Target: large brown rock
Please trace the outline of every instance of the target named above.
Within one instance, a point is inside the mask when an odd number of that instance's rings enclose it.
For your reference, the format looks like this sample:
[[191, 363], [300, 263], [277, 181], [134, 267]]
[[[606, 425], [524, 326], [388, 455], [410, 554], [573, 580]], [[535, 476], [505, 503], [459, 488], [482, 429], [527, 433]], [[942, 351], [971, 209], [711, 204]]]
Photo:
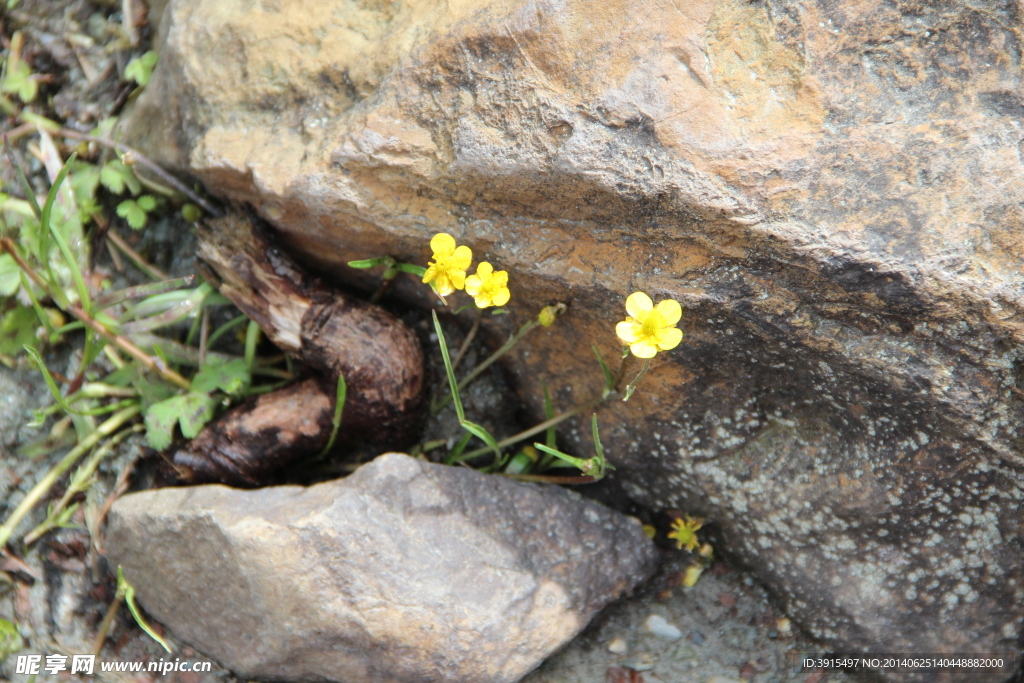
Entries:
[[122, 567], [144, 607], [181, 639], [243, 676], [264, 680], [393, 683], [457, 682], [506, 683], [518, 680], [584, 627], [598, 610], [652, 574], [658, 554], [636, 518], [629, 518], [561, 488], [525, 484], [460, 468], [425, 463], [400, 454], [384, 454], [346, 478], [309, 487], [283, 486], [244, 491], [213, 485], [139, 492], [122, 498], [112, 508], [106, 545], [112, 562]]
[[[525, 398], [535, 404], [544, 377], [565, 406], [598, 393], [601, 375], [583, 350], [595, 342], [611, 357], [624, 297], [636, 289], [684, 302], [687, 341], [657, 359], [638, 396], [600, 410], [618, 481], [643, 505], [689, 509], [712, 518], [732, 555], [754, 568], [810, 632], [841, 649], [888, 651], [995, 651], [1015, 648], [1021, 635], [1024, 444], [1024, 164], [1020, 5], [862, 1], [508, 1], [327, 3], [172, 0], [163, 16], [161, 63], [129, 122], [133, 140], [161, 160], [196, 174], [214, 194], [253, 205], [307, 261], [353, 280], [343, 261], [386, 253], [424, 264], [430, 234], [444, 229], [511, 274], [514, 307], [526, 316], [551, 300], [569, 301], [571, 310], [553, 330], [535, 334], [509, 362]], [[582, 424], [562, 430], [563, 441], [588, 451], [588, 430]]]

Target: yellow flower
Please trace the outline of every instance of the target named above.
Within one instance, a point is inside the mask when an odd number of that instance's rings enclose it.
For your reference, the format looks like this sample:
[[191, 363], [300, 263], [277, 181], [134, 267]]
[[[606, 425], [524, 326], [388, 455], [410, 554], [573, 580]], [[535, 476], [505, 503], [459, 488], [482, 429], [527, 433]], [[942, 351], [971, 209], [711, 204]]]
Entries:
[[493, 267], [487, 262], [480, 262], [475, 275], [471, 275], [465, 279], [465, 291], [472, 296], [478, 308], [482, 309], [492, 306], [502, 306], [510, 300], [510, 292], [507, 287], [508, 275], [506, 271], [493, 272]]
[[457, 289], [463, 289], [466, 282], [466, 271], [470, 266], [472, 259], [472, 252], [468, 246], [456, 246], [455, 238], [445, 233], [438, 233], [431, 240], [430, 245], [433, 252], [433, 261], [429, 262], [422, 281], [426, 283], [433, 282], [437, 291], [442, 297], [450, 294]]
[[632, 353], [639, 358], [653, 358], [658, 351], [669, 350], [676, 347], [682, 340], [683, 332], [674, 326], [680, 320], [682, 313], [679, 303], [671, 299], [663, 300], [655, 307], [649, 296], [641, 292], [630, 294], [626, 301], [627, 319], [616, 325], [616, 335], [629, 346]]
[[676, 540], [678, 549], [685, 547], [689, 550], [692, 551], [698, 547], [699, 543], [696, 536], [696, 531], [702, 527], [704, 520], [701, 518], [695, 518], [685, 514], [684, 518], [677, 518], [672, 524], [672, 530], [668, 535], [668, 537]]

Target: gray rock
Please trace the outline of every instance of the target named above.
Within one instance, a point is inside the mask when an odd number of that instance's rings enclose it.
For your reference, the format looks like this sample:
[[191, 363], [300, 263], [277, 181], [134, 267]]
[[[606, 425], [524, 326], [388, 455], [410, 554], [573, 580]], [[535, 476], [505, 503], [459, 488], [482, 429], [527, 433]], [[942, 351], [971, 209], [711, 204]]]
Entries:
[[145, 609], [181, 639], [242, 675], [264, 679], [386, 682], [515, 682], [575, 634], [605, 605], [651, 574], [658, 555], [638, 522], [559, 488], [528, 485], [466, 469], [429, 464], [400, 454], [385, 454], [344, 479], [304, 488], [291, 486], [242, 491], [215, 485], [141, 492], [121, 498], [112, 508], [106, 545], [113, 563], [121, 565]]
[[[600, 416], [618, 480], [632, 499], [652, 508], [680, 508], [715, 521], [724, 549], [772, 588], [798, 623], [839, 651], [995, 652], [1019, 647], [1024, 597], [1024, 212], [1020, 3], [692, 0], [633, 0], [544, 2], [477, 0], [447, 5], [370, 1], [337, 13], [317, 0], [253, 7], [242, 0], [172, 0], [163, 15], [161, 63], [131, 118], [131, 139], [162, 160], [195, 174], [217, 195], [251, 203], [304, 258], [369, 289], [375, 283], [342, 266], [348, 260], [385, 254], [425, 264], [430, 234], [443, 229], [510, 274], [513, 309], [524, 318], [551, 300], [568, 300], [571, 309], [551, 331], [530, 336], [507, 360], [522, 397], [542, 416], [540, 380], [567, 406], [600, 394], [601, 374], [584, 350], [596, 342], [608, 358], [618, 347], [613, 330], [631, 290], [679, 299], [686, 307], [684, 344], [656, 359], [640, 392], [627, 404], [604, 405]], [[583, 419], [560, 430], [561, 443], [589, 454], [588, 429]], [[428, 306], [431, 297], [415, 282], [391, 290]]]

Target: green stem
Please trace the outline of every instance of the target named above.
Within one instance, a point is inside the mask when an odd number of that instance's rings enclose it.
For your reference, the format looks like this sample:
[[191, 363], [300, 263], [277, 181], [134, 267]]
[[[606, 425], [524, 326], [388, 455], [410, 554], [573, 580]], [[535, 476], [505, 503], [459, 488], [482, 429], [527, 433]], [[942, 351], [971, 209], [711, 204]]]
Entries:
[[623, 401], [628, 401], [640, 383], [646, 375], [649, 369], [652, 360], [648, 358], [644, 360], [643, 367], [637, 376], [627, 387]]
[[[502, 448], [517, 443], [544, 431], [551, 427], [560, 423], [567, 419], [585, 411], [592, 409], [601, 403], [603, 399], [597, 399], [586, 404], [573, 408], [522, 432], [497, 442], [497, 447]], [[456, 462], [469, 460], [492, 450], [491, 448], [480, 448], [464, 454], [458, 458]]]
[[[496, 351], [489, 357], [477, 366], [464, 378], [457, 384], [458, 388], [462, 390], [495, 362], [507, 353], [530, 331], [540, 324], [535, 318], [522, 325], [520, 329]], [[435, 414], [445, 407], [452, 397], [449, 393], [445, 398], [440, 401], [435, 411], [433, 411]]]
[[33, 507], [39, 502], [66, 471], [84, 454], [103, 439], [109, 436], [141, 412], [141, 406], [137, 404], [121, 410], [112, 416], [94, 431], [79, 442], [61, 461], [42, 477], [19, 504], [0, 528], [0, 548], [5, 547], [18, 525]]
[[30, 545], [57, 526], [56, 521], [75, 495], [84, 491], [82, 487], [90, 478], [94, 474], [100, 463], [125, 438], [144, 429], [143, 425], [139, 424], [131, 428], [123, 430], [107, 441], [92, 454], [76, 473], [60, 501], [51, 510], [46, 520], [24, 537], [24, 544]]

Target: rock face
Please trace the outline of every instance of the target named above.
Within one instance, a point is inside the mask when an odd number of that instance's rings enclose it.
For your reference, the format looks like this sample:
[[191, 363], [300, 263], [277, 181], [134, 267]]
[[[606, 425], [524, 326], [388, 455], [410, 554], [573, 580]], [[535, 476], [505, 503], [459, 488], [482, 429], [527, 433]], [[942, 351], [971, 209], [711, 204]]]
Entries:
[[243, 676], [264, 680], [402, 682], [450, 681], [490, 683], [518, 680], [581, 629], [600, 608], [651, 575], [658, 555], [638, 522], [560, 488], [528, 485], [466, 469], [429, 464], [400, 454], [386, 454], [346, 478], [305, 488], [291, 486], [242, 491], [215, 485], [141, 492], [124, 497], [112, 507], [107, 545], [112, 562], [122, 566], [142, 605], [180, 638]]
[[[984, 652], [1013, 650], [1019, 644], [1024, 583], [1024, 445], [1024, 110], [1019, 3], [924, 3], [908, 0], [552, 2], [530, 0], [335, 4], [172, 0], [161, 19], [161, 63], [129, 122], [131, 140], [159, 159], [197, 175], [213, 193], [253, 205], [305, 259], [355, 282], [359, 276], [339, 264], [384, 253], [425, 264], [429, 235], [444, 229], [511, 274], [512, 306], [528, 315], [550, 300], [569, 301], [570, 311], [553, 329], [531, 337], [509, 364], [525, 399], [537, 407], [543, 377], [565, 408], [600, 392], [601, 374], [582, 350], [594, 343], [613, 358], [624, 298], [635, 289], [683, 302], [686, 342], [658, 358], [637, 397], [601, 408], [605, 442], [625, 491], [646, 506], [683, 508], [713, 519], [726, 548], [760, 575], [804, 627], [839, 650]], [[588, 429], [581, 423], [564, 429], [562, 441], [589, 452]], [[410, 283], [405, 296], [430, 302]]]

